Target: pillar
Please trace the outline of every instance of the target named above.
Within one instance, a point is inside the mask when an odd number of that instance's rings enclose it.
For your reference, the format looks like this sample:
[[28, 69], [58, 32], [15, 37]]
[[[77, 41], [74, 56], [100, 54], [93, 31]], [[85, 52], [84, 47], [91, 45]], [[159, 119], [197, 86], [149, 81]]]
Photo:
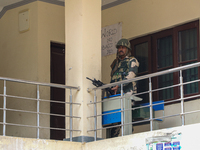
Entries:
[[[73, 129], [81, 130], [81, 132], [73, 132], [73, 137], [81, 137], [82, 139], [90, 137], [94, 137], [94, 132], [86, 132], [90, 129], [94, 129], [94, 118], [89, 118], [87, 117], [94, 114], [94, 109], [93, 105], [88, 105], [88, 103], [93, 102], [94, 98], [94, 93], [88, 93], [86, 88], [90, 88], [94, 87], [90, 81], [86, 79], [86, 77], [95, 78], [101, 80], [101, 0], [65, 0], [65, 26], [66, 64], [66, 85], [75, 86], [80, 86], [80, 91], [73, 91], [73, 102], [80, 103], [82, 105], [73, 107], [73, 115], [82, 117], [79, 119], [73, 119]], [[100, 89], [97, 93], [97, 100], [101, 100], [100, 93], [101, 93]], [[98, 128], [101, 127], [101, 117], [98, 117]], [[101, 107], [99, 104], [96, 110], [101, 111]], [[101, 137], [101, 133], [99, 131], [96, 136]]]

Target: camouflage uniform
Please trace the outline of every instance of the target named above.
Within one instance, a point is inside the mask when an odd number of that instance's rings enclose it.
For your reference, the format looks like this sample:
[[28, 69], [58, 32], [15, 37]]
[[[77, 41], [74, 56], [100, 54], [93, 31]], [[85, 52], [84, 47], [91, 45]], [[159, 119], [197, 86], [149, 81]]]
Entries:
[[[116, 46], [117, 49], [119, 46], [123, 46], [127, 47], [126, 56], [123, 60], [121, 60], [117, 50], [117, 57], [113, 62], [111, 65], [111, 70], [112, 68], [111, 75], [111, 83], [120, 81], [122, 80], [131, 79], [135, 77], [136, 77], [138, 71], [139, 63], [136, 58], [132, 57], [130, 57], [131, 53], [131, 51], [130, 42], [126, 39], [123, 39], [119, 40]], [[123, 85], [123, 92], [130, 95], [137, 92], [136, 82], [132, 82], [124, 84]], [[111, 137], [117, 137], [119, 136], [121, 127], [116, 127], [109, 129], [110, 135], [111, 133]], [[117, 85], [120, 87], [117, 90], [117, 94], [121, 93], [121, 85]], [[120, 123], [116, 123], [114, 124], [118, 124]]]
[[[111, 66], [113, 71], [116, 66], [117, 68], [117, 70], [115, 72], [111, 73], [111, 83], [120, 81], [123, 80], [135, 78], [138, 71], [139, 64], [136, 58], [132, 57], [130, 57], [126, 56], [123, 60], [118, 59], [118, 63], [116, 59]], [[123, 84], [123, 89], [124, 93], [131, 94], [136, 93], [137, 91], [136, 83], [135, 82], [131, 82], [129, 83]], [[117, 91], [117, 93], [118, 95], [121, 91], [121, 85], [118, 85], [119, 87]], [[117, 66], [118, 64], [118, 68]]]

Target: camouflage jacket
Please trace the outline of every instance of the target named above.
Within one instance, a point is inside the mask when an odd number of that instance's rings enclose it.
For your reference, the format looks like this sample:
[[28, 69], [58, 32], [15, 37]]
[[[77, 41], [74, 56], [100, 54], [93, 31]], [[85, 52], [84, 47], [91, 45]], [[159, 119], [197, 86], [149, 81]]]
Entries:
[[[111, 74], [111, 82], [109, 83], [117, 82], [122, 80], [131, 79], [135, 77], [136, 77], [138, 71], [139, 63], [136, 58], [132, 57], [130, 57], [126, 56], [123, 60], [117, 59], [114, 60], [111, 66], [112, 69]], [[123, 89], [124, 93], [131, 94], [136, 93], [137, 91], [136, 82], [129, 82], [131, 83], [123, 84]], [[118, 95], [121, 91], [121, 85], [119, 85], [117, 92]]]

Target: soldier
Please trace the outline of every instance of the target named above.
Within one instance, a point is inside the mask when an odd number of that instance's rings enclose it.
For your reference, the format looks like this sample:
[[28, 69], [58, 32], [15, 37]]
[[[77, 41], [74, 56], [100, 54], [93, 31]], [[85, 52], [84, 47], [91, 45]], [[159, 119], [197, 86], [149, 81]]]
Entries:
[[[111, 70], [112, 68], [111, 75], [111, 83], [120, 81], [123, 80], [135, 78], [138, 71], [139, 63], [136, 58], [132, 57], [130, 57], [131, 53], [131, 51], [130, 42], [126, 39], [122, 39], [120, 40], [119, 40], [116, 46], [117, 50], [117, 54], [116, 58], [111, 65]], [[137, 91], [136, 83], [135, 82], [131, 82], [123, 85], [123, 89], [124, 93], [131, 94], [136, 93]], [[121, 89], [121, 85], [118, 85], [112, 88], [113, 91], [114, 89], [115, 94], [119, 94]]]
[[[111, 70], [112, 68], [111, 75], [111, 83], [120, 81], [122, 80], [131, 79], [135, 77], [136, 77], [138, 71], [139, 63], [136, 58], [132, 57], [131, 54], [131, 47], [130, 42], [126, 39], [123, 39], [119, 40], [116, 46], [117, 50], [117, 53], [116, 58], [111, 65]], [[130, 95], [137, 92], [136, 82], [131, 82], [129, 83], [123, 84], [123, 92]], [[120, 131], [120, 127], [116, 127], [111, 129], [111, 137], [116, 137], [119, 135]], [[121, 85], [117, 85], [110, 90], [112, 90], [117, 94], [121, 93]]]

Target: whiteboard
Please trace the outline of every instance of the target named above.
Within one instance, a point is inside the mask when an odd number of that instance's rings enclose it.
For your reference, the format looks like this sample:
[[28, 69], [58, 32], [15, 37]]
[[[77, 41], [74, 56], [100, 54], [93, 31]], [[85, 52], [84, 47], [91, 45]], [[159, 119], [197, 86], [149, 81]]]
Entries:
[[101, 33], [101, 37], [102, 43], [101, 47], [102, 51], [102, 56], [110, 55], [113, 54], [117, 53], [116, 45], [118, 41], [122, 38], [122, 24], [121, 22], [116, 24], [115, 24], [102, 28]]

